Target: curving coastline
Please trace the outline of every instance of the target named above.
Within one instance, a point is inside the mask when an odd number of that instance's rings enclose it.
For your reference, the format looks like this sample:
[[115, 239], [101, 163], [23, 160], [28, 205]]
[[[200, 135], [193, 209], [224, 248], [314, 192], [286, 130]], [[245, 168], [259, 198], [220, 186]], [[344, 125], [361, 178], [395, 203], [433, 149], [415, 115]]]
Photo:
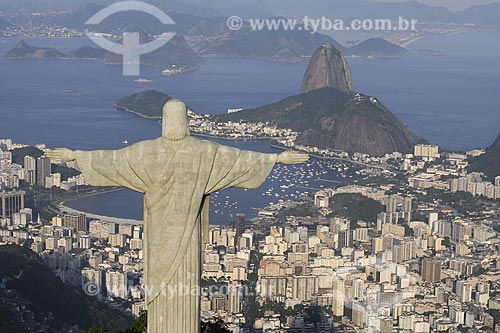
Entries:
[[123, 188], [112, 188], [80, 196], [81, 197], [68, 199], [61, 201], [57, 204], [57, 208], [61, 213], [65, 212], [71, 214], [75, 214], [84, 213], [88, 217], [92, 219], [101, 220], [114, 223], [121, 224], [132, 224], [136, 225], [143, 224], [143, 220], [128, 219], [96, 214], [91, 213], [74, 209], [65, 205], [66, 201], [73, 201], [85, 198], [92, 197], [123, 190]]

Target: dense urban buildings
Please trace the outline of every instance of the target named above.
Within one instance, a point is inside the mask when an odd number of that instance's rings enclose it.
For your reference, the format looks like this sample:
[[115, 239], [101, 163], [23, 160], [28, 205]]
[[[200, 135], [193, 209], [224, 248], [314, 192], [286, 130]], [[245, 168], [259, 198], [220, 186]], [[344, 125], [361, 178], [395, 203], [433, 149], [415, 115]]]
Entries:
[[[262, 208], [256, 218], [237, 213], [229, 226], [210, 226], [209, 241], [203, 253], [201, 303], [202, 321], [223, 320], [232, 333], [247, 333], [252, 326], [257, 332], [428, 332], [468, 330], [472, 332], [499, 330], [498, 315], [500, 304], [498, 273], [500, 269], [499, 205], [500, 177], [487, 180], [485, 175], [467, 172], [467, 155], [442, 152], [435, 146], [415, 147], [415, 154], [392, 153], [378, 159], [364, 154], [350, 154], [294, 145], [294, 147], [327, 158], [347, 160], [352, 163], [357, 179], [348, 184], [317, 190]], [[81, 175], [58, 183], [58, 176], [50, 173], [50, 162], [43, 158], [24, 157], [24, 167], [14, 164], [8, 147], [16, 147], [11, 141], [2, 140], [5, 149], [2, 154], [3, 203], [0, 236], [2, 243], [22, 244], [28, 240], [32, 241], [30, 246], [61, 280], [113, 306], [137, 315], [145, 308], [144, 297], [147, 288], [143, 279], [143, 225], [119, 223], [89, 217], [85, 214], [56, 213], [48, 222], [36, 217], [31, 209], [24, 207], [23, 193], [16, 184], [49, 188], [55, 186], [67, 190], [85, 183]], [[281, 138], [281, 144], [294, 144], [289, 138]], [[464, 210], [457, 198], [468, 200]], [[312, 311], [319, 311], [320, 316], [312, 317]]]

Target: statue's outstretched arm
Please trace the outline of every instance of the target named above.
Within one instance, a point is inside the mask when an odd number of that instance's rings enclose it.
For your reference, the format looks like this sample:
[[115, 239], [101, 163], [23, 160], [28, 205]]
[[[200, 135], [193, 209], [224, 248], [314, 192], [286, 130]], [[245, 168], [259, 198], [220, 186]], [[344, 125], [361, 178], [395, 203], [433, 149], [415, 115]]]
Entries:
[[54, 161], [64, 162], [68, 162], [72, 161], [76, 159], [75, 152], [75, 151], [65, 148], [55, 148], [57, 149], [45, 151], [45, 156]]
[[[142, 164], [138, 163], [133, 164], [133, 159], [138, 157], [133, 154], [129, 154], [129, 147], [118, 150], [75, 151], [64, 148], [59, 148], [44, 152], [47, 157], [56, 162], [65, 162], [76, 161], [77, 168], [83, 175], [87, 184], [95, 186], [119, 186], [128, 188], [138, 192], [144, 193], [148, 187], [145, 181], [146, 177], [140, 177]], [[132, 169], [132, 165], [135, 165], [136, 169]]]
[[286, 151], [279, 154], [277, 160], [278, 163], [289, 164], [301, 164], [307, 162], [309, 159], [309, 155], [302, 153], [294, 151]]

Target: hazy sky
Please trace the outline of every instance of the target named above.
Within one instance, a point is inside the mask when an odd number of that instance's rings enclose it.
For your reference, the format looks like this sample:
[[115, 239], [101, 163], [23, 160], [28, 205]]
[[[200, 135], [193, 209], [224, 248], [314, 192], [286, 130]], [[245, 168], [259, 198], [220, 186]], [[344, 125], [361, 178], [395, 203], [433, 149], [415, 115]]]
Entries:
[[[417, 0], [417, 1], [428, 5], [435, 6], [442, 6], [454, 11], [459, 10], [465, 9], [471, 6], [476, 5], [483, 4], [487, 4], [495, 2], [500, 2], [500, 0]], [[374, 2], [401, 2], [405, 0], [368, 0]]]

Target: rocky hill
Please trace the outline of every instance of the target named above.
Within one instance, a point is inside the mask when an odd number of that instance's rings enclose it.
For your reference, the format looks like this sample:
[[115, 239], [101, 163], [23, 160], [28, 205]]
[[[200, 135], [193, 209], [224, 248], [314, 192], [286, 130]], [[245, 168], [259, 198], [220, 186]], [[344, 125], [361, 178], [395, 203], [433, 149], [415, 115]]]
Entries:
[[316, 33], [313, 34], [307, 31], [286, 31], [282, 30], [268, 31], [264, 30], [260, 31], [254, 31], [249, 28], [245, 28], [239, 31], [231, 33], [228, 38], [217, 43], [212, 44], [207, 49], [200, 51], [206, 55], [211, 55], [231, 57], [246, 57], [257, 58], [280, 62], [301, 62], [304, 56], [310, 56], [319, 46], [327, 43], [336, 45], [339, 48], [344, 48], [332, 38], [328, 36]]
[[353, 91], [353, 83], [351, 71], [347, 61], [340, 51], [331, 45], [323, 45], [315, 51], [310, 61], [303, 80], [301, 92], [306, 93], [316, 89], [325, 88], [333, 88], [345, 92], [349, 92]]
[[496, 176], [500, 176], [500, 133], [495, 141], [486, 151], [486, 153], [474, 159], [470, 162], [469, 171], [483, 172], [491, 179], [495, 178]]
[[361, 94], [353, 93], [352, 75], [347, 62], [341, 52], [331, 45], [323, 45], [316, 51], [311, 59], [304, 77], [302, 88], [302, 94], [290, 97], [273, 104], [226, 115], [222, 115], [217, 118], [222, 121], [231, 121], [266, 122], [281, 128], [289, 128], [301, 133], [296, 141], [297, 144], [354, 152], [366, 153], [375, 156], [382, 155], [396, 151], [403, 152], [411, 152], [414, 146], [420, 140], [405, 127], [394, 114], [383, 105], [377, 98]]
[[74, 59], [95, 60], [99, 60], [101, 61], [103, 59], [107, 52], [105, 49], [96, 48], [88, 46], [84, 46], [70, 52], [69, 57], [69, 58]]
[[473, 6], [469, 8], [459, 12], [455, 14], [456, 16], [455, 20], [462, 22], [473, 23], [488, 26], [498, 27], [500, 24], [500, 4], [492, 1], [490, 4], [484, 4]]
[[147, 118], [161, 118], [163, 114], [163, 107], [166, 102], [171, 99], [171, 97], [161, 92], [154, 90], [146, 91], [130, 95], [122, 98], [116, 102], [116, 107], [121, 110], [135, 113]]
[[57, 59], [66, 58], [67, 56], [63, 53], [53, 48], [41, 47], [34, 47], [27, 44], [22, 39], [9, 51], [5, 55], [6, 58], [12, 58], [35, 59]]
[[[176, 36], [166, 44], [153, 52], [141, 56], [141, 64], [146, 65], [158, 66], [163, 69], [181, 68], [188, 69], [194, 69], [201, 65], [203, 61], [201, 57], [197, 54], [195, 52], [182, 36]], [[106, 52], [101, 60], [105, 63], [110, 64], [121, 64], [123, 60], [121, 55], [111, 52]], [[141, 44], [145, 44], [153, 39], [143, 32], [140, 34]]]
[[389, 42], [381, 38], [371, 38], [352, 47], [347, 50], [347, 54], [353, 55], [361, 57], [399, 57], [408, 54], [409, 52], [408, 50], [397, 45]]
[[312, 146], [335, 149], [350, 152], [359, 152], [377, 156], [396, 151], [403, 152], [410, 152], [419, 139], [413, 134], [384, 106], [375, 98], [366, 95], [343, 92], [332, 88], [324, 88], [290, 97], [273, 104], [253, 109], [244, 110], [236, 113], [218, 116], [221, 121], [236, 121], [243, 120], [251, 122], [267, 122], [282, 128], [289, 128], [301, 132], [295, 143]]

